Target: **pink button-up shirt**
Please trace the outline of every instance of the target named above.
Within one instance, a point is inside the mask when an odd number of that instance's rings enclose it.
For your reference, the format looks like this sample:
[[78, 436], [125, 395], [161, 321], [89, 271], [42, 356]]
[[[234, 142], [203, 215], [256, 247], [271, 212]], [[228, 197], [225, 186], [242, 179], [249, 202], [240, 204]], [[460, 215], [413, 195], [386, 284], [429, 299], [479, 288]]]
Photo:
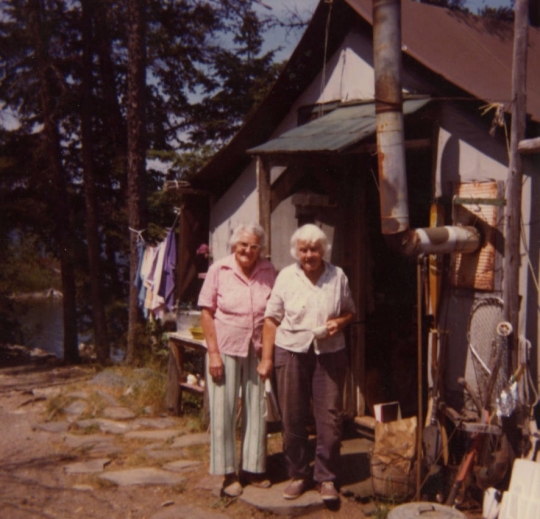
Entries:
[[198, 299], [198, 306], [210, 309], [214, 312], [214, 320], [219, 351], [228, 355], [244, 357], [248, 355], [251, 340], [257, 352], [262, 348], [261, 340], [265, 309], [273, 287], [276, 275], [273, 265], [267, 260], [259, 259], [255, 266], [249, 280], [243, 276], [233, 254], [213, 264], [209, 269]]

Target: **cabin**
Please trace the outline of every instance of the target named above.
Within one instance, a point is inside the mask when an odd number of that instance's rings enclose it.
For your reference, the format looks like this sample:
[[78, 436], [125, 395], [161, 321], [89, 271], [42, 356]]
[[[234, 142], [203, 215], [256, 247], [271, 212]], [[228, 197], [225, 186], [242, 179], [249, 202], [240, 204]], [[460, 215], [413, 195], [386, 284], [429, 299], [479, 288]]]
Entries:
[[[201, 243], [209, 243], [214, 260], [225, 256], [231, 231], [239, 222], [259, 221], [270, 235], [269, 257], [278, 270], [291, 263], [288, 240], [297, 227], [308, 222], [316, 223], [328, 234], [332, 245], [330, 261], [346, 271], [356, 303], [357, 315], [347, 332], [351, 366], [344, 397], [348, 416], [360, 425], [379, 402], [399, 401], [403, 417], [418, 413], [417, 370], [420, 365], [424, 405], [430, 395], [438, 394], [453, 410], [474, 410], [474, 399], [499, 394], [513, 372], [508, 331], [497, 327], [503, 320], [505, 227], [508, 206], [505, 188], [509, 165], [513, 25], [408, 0], [401, 1], [401, 83], [405, 178], [401, 188], [389, 193], [377, 145], [377, 112], [373, 10], [371, 0], [321, 0], [307, 29], [272, 90], [231, 141], [185, 186], [177, 271], [180, 300], [195, 300], [201, 277], [195, 252]], [[513, 331], [517, 339], [519, 363], [527, 362], [526, 383], [538, 388], [540, 212], [540, 154], [523, 155], [524, 171], [521, 210], [522, 228], [519, 279], [519, 329]], [[410, 229], [474, 229], [476, 247], [461, 243], [450, 253], [405, 254], [384, 231], [396, 223], [381, 212], [382, 194], [388, 199], [405, 197]], [[540, 29], [529, 27], [526, 110], [528, 139], [540, 136]]]

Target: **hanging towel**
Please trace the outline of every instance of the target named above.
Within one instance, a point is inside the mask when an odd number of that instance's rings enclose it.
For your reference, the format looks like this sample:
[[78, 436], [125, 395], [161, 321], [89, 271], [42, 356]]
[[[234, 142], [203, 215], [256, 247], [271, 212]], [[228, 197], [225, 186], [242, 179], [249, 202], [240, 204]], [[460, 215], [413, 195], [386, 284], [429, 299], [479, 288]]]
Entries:
[[165, 248], [163, 268], [160, 285], [158, 293], [164, 300], [165, 307], [170, 312], [174, 306], [175, 284], [176, 250], [176, 239], [174, 230], [171, 228], [165, 240]]

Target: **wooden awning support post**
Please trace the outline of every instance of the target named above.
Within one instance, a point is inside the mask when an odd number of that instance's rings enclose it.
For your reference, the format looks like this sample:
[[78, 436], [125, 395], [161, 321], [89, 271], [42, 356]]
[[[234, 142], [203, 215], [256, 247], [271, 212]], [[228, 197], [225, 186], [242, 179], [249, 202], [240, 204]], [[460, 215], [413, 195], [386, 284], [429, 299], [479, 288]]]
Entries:
[[518, 147], [519, 152], [523, 155], [528, 154], [540, 153], [540, 137], [535, 137], [537, 138], [526, 139], [519, 142]]
[[506, 187], [506, 195], [507, 205], [505, 233], [504, 278], [503, 292], [504, 296], [504, 316], [514, 329], [511, 352], [512, 371], [517, 363], [517, 348], [519, 333], [519, 308], [520, 304], [519, 293], [520, 251], [520, 238], [523, 166], [518, 147], [525, 135], [526, 117], [526, 75], [528, 32], [528, 0], [516, 0], [515, 7], [514, 44], [512, 78], [512, 116], [509, 166]]
[[267, 240], [266, 257], [271, 259], [271, 189], [270, 168], [268, 163], [259, 156], [258, 155], [256, 168], [257, 176], [257, 182], [259, 201], [259, 223], [263, 228], [267, 235]]

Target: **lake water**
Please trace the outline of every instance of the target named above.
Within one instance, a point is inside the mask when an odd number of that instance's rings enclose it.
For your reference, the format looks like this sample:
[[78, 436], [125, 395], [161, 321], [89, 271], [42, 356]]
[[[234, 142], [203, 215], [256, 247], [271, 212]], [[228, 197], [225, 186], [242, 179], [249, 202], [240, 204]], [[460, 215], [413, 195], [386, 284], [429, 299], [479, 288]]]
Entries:
[[[35, 348], [39, 348], [60, 358], [63, 358], [63, 311], [62, 298], [52, 298], [31, 299], [24, 303], [15, 303], [19, 313], [18, 320], [22, 329], [22, 334], [21, 343], [31, 349]], [[117, 362], [122, 361], [124, 357], [124, 351], [112, 348], [111, 353], [111, 359]], [[84, 342], [88, 342], [92, 343], [92, 338], [87, 335], [79, 335], [79, 343]]]
[[22, 343], [29, 348], [40, 348], [61, 358], [63, 357], [63, 325], [62, 320], [63, 316], [62, 299], [56, 298], [43, 298], [17, 304], [18, 311], [19, 315], [18, 320], [22, 328]]

